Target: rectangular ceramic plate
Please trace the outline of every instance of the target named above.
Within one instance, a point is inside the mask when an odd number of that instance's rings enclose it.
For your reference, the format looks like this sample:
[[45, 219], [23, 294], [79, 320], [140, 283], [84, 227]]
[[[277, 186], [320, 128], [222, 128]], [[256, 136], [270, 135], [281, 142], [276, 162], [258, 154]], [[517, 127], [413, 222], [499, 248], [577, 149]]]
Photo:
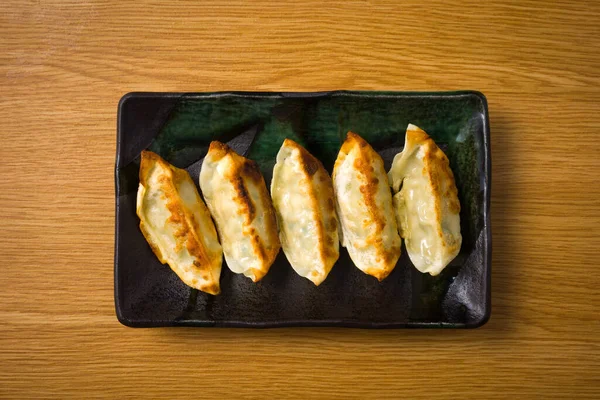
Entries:
[[[491, 169], [488, 114], [485, 96], [477, 92], [418, 93], [414, 92], [355, 92], [340, 91], [319, 93], [129, 93], [119, 102], [116, 171], [115, 303], [119, 322], [132, 327], [185, 326], [257, 327], [299, 326], [329, 326], [374, 328], [429, 327], [471, 328], [483, 325], [490, 316], [491, 239], [489, 214], [490, 176]], [[283, 140], [288, 137], [302, 144], [321, 161], [330, 173], [342, 141], [349, 130], [359, 133], [381, 154], [388, 170], [395, 154], [402, 150], [406, 128], [409, 122], [423, 128], [447, 154], [456, 179], [461, 207], [462, 249], [454, 261], [437, 277], [420, 273], [412, 265], [403, 246], [402, 255], [393, 272], [382, 283], [355, 268], [344, 248], [340, 248], [340, 257], [326, 280], [318, 287], [295, 273], [281, 251], [266, 278], [257, 283], [233, 273], [224, 264], [220, 281], [222, 293], [216, 297], [192, 289], [181, 282], [168, 266], [160, 263], [141, 234], [135, 208], [140, 152], [150, 148], [176, 166], [187, 169], [197, 183], [199, 168], [211, 139], [227, 142], [237, 151], [258, 162], [269, 186], [276, 155]]]

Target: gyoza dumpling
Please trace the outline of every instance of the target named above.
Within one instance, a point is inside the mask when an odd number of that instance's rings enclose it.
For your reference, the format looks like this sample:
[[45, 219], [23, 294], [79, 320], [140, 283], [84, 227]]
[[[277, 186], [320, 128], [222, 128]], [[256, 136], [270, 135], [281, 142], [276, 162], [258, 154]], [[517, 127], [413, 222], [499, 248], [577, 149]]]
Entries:
[[234, 273], [241, 273], [256, 282], [265, 276], [276, 257], [280, 249], [275, 212], [264, 180], [256, 163], [236, 153], [226, 145], [214, 140], [210, 145], [208, 153], [203, 162], [200, 174], [200, 186], [210, 212], [216, 224], [227, 265]]
[[309, 279], [317, 286], [326, 278], [339, 256], [338, 223], [335, 208], [332, 180], [322, 164], [304, 148], [292, 140], [285, 139], [278, 153], [271, 186], [271, 193], [280, 231], [279, 235], [283, 250], [292, 267], [299, 275]]
[[381, 281], [393, 270], [399, 258], [401, 249], [401, 240], [398, 234], [392, 203], [392, 197], [382, 159], [366, 141], [350, 131], [340, 150], [334, 166], [333, 179], [337, 211], [340, 220], [342, 233], [342, 245], [347, 248], [350, 256], [356, 266], [364, 272], [375, 277]]
[[395, 156], [388, 177], [395, 194], [393, 198], [400, 234], [405, 240], [407, 251], [412, 262], [419, 271], [437, 276], [459, 252], [462, 241], [460, 226], [458, 193], [448, 159], [444, 153], [426, 133], [415, 125], [409, 124], [406, 133], [405, 146], [402, 152]]
[[186, 171], [172, 166], [155, 153], [148, 151], [142, 151], [139, 177], [140, 183], [138, 188], [136, 212], [140, 219], [140, 228], [152, 250], [162, 263], [167, 263], [185, 284], [211, 294], [218, 294], [220, 290], [219, 281], [223, 255], [212, 219], [192, 180]]

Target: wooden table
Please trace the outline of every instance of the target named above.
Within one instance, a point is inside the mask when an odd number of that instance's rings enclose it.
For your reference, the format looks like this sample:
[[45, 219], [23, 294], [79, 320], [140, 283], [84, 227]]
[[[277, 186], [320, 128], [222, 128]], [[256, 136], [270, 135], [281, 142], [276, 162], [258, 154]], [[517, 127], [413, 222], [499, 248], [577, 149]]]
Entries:
[[[0, 254], [0, 396], [5, 397], [98, 397], [269, 398], [411, 398], [600, 397], [600, 181], [600, 2], [468, 1], [431, 2], [347, 1], [334, 6], [322, 1], [284, 2], [253, 1], [191, 2], [56, 1], [24, 2], [5, 0], [0, 6], [0, 163]], [[473, 331], [317, 329], [130, 329], [116, 322], [113, 297], [114, 180], [116, 108], [119, 98], [128, 91], [212, 91], [225, 90], [300, 91], [343, 89], [438, 90], [477, 89], [486, 94], [490, 106], [493, 158], [492, 222], [493, 238], [493, 312], [488, 325]]]

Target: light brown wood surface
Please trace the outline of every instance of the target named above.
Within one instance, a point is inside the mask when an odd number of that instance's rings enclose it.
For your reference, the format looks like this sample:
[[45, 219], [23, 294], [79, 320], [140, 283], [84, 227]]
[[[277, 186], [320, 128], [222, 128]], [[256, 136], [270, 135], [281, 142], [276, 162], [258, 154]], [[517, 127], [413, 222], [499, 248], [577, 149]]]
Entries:
[[[324, 1], [227, 1], [207, 2], [139, 1], [2, 1], [0, 9], [0, 397], [51, 397], [268, 398], [553, 398], [600, 398], [600, 3], [596, 1], [406, 1], [345, 1], [334, 5]], [[206, 91], [227, 90], [306, 91], [331, 89], [447, 90], [474, 89], [482, 91], [489, 100], [492, 150], [493, 311], [488, 325], [474, 331], [430, 330], [283, 329], [269, 330], [221, 329], [130, 329], [117, 323], [113, 299], [114, 185], [116, 109], [119, 98], [128, 91]]]

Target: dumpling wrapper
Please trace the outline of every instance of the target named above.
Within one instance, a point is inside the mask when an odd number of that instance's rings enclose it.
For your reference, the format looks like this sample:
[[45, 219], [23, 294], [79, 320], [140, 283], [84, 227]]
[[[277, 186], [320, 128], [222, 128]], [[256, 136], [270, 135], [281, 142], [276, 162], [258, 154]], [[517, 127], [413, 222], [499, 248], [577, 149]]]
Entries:
[[236, 153], [226, 145], [217, 141], [213, 141], [203, 162], [200, 174], [200, 186], [210, 212], [215, 222], [228, 267], [235, 273], [241, 273], [256, 282], [265, 276], [276, 257], [280, 249], [275, 212], [263, 177], [256, 163]]
[[167, 263], [185, 284], [192, 287], [211, 294], [220, 294], [219, 280], [221, 271], [223, 254], [212, 219], [193, 182], [187, 171], [174, 167], [152, 151], [142, 151], [139, 177], [140, 183], [138, 188], [136, 212], [140, 219], [140, 229], [155, 254], [162, 263]]
[[304, 148], [290, 139], [285, 139], [277, 155], [277, 162], [274, 167], [271, 188], [271, 194], [277, 217], [281, 244], [284, 252], [293, 269], [301, 276], [310, 280], [317, 286], [325, 280], [339, 256], [338, 222], [336, 214], [332, 180], [320, 161], [313, 156]]
[[462, 242], [460, 230], [460, 206], [457, 189], [447, 156], [423, 130], [409, 123], [406, 133], [405, 146], [402, 152], [395, 156], [388, 177], [394, 192], [394, 206], [399, 226], [400, 235], [404, 238], [408, 254], [412, 262], [419, 271], [436, 276], [458, 255]]
[[392, 197], [385, 170], [383, 160], [366, 141], [356, 134], [349, 132], [340, 150], [334, 166], [333, 179], [337, 211], [342, 233], [342, 245], [346, 247], [353, 262], [360, 270], [381, 280], [387, 277], [394, 268], [400, 256], [401, 242], [392, 205]]

